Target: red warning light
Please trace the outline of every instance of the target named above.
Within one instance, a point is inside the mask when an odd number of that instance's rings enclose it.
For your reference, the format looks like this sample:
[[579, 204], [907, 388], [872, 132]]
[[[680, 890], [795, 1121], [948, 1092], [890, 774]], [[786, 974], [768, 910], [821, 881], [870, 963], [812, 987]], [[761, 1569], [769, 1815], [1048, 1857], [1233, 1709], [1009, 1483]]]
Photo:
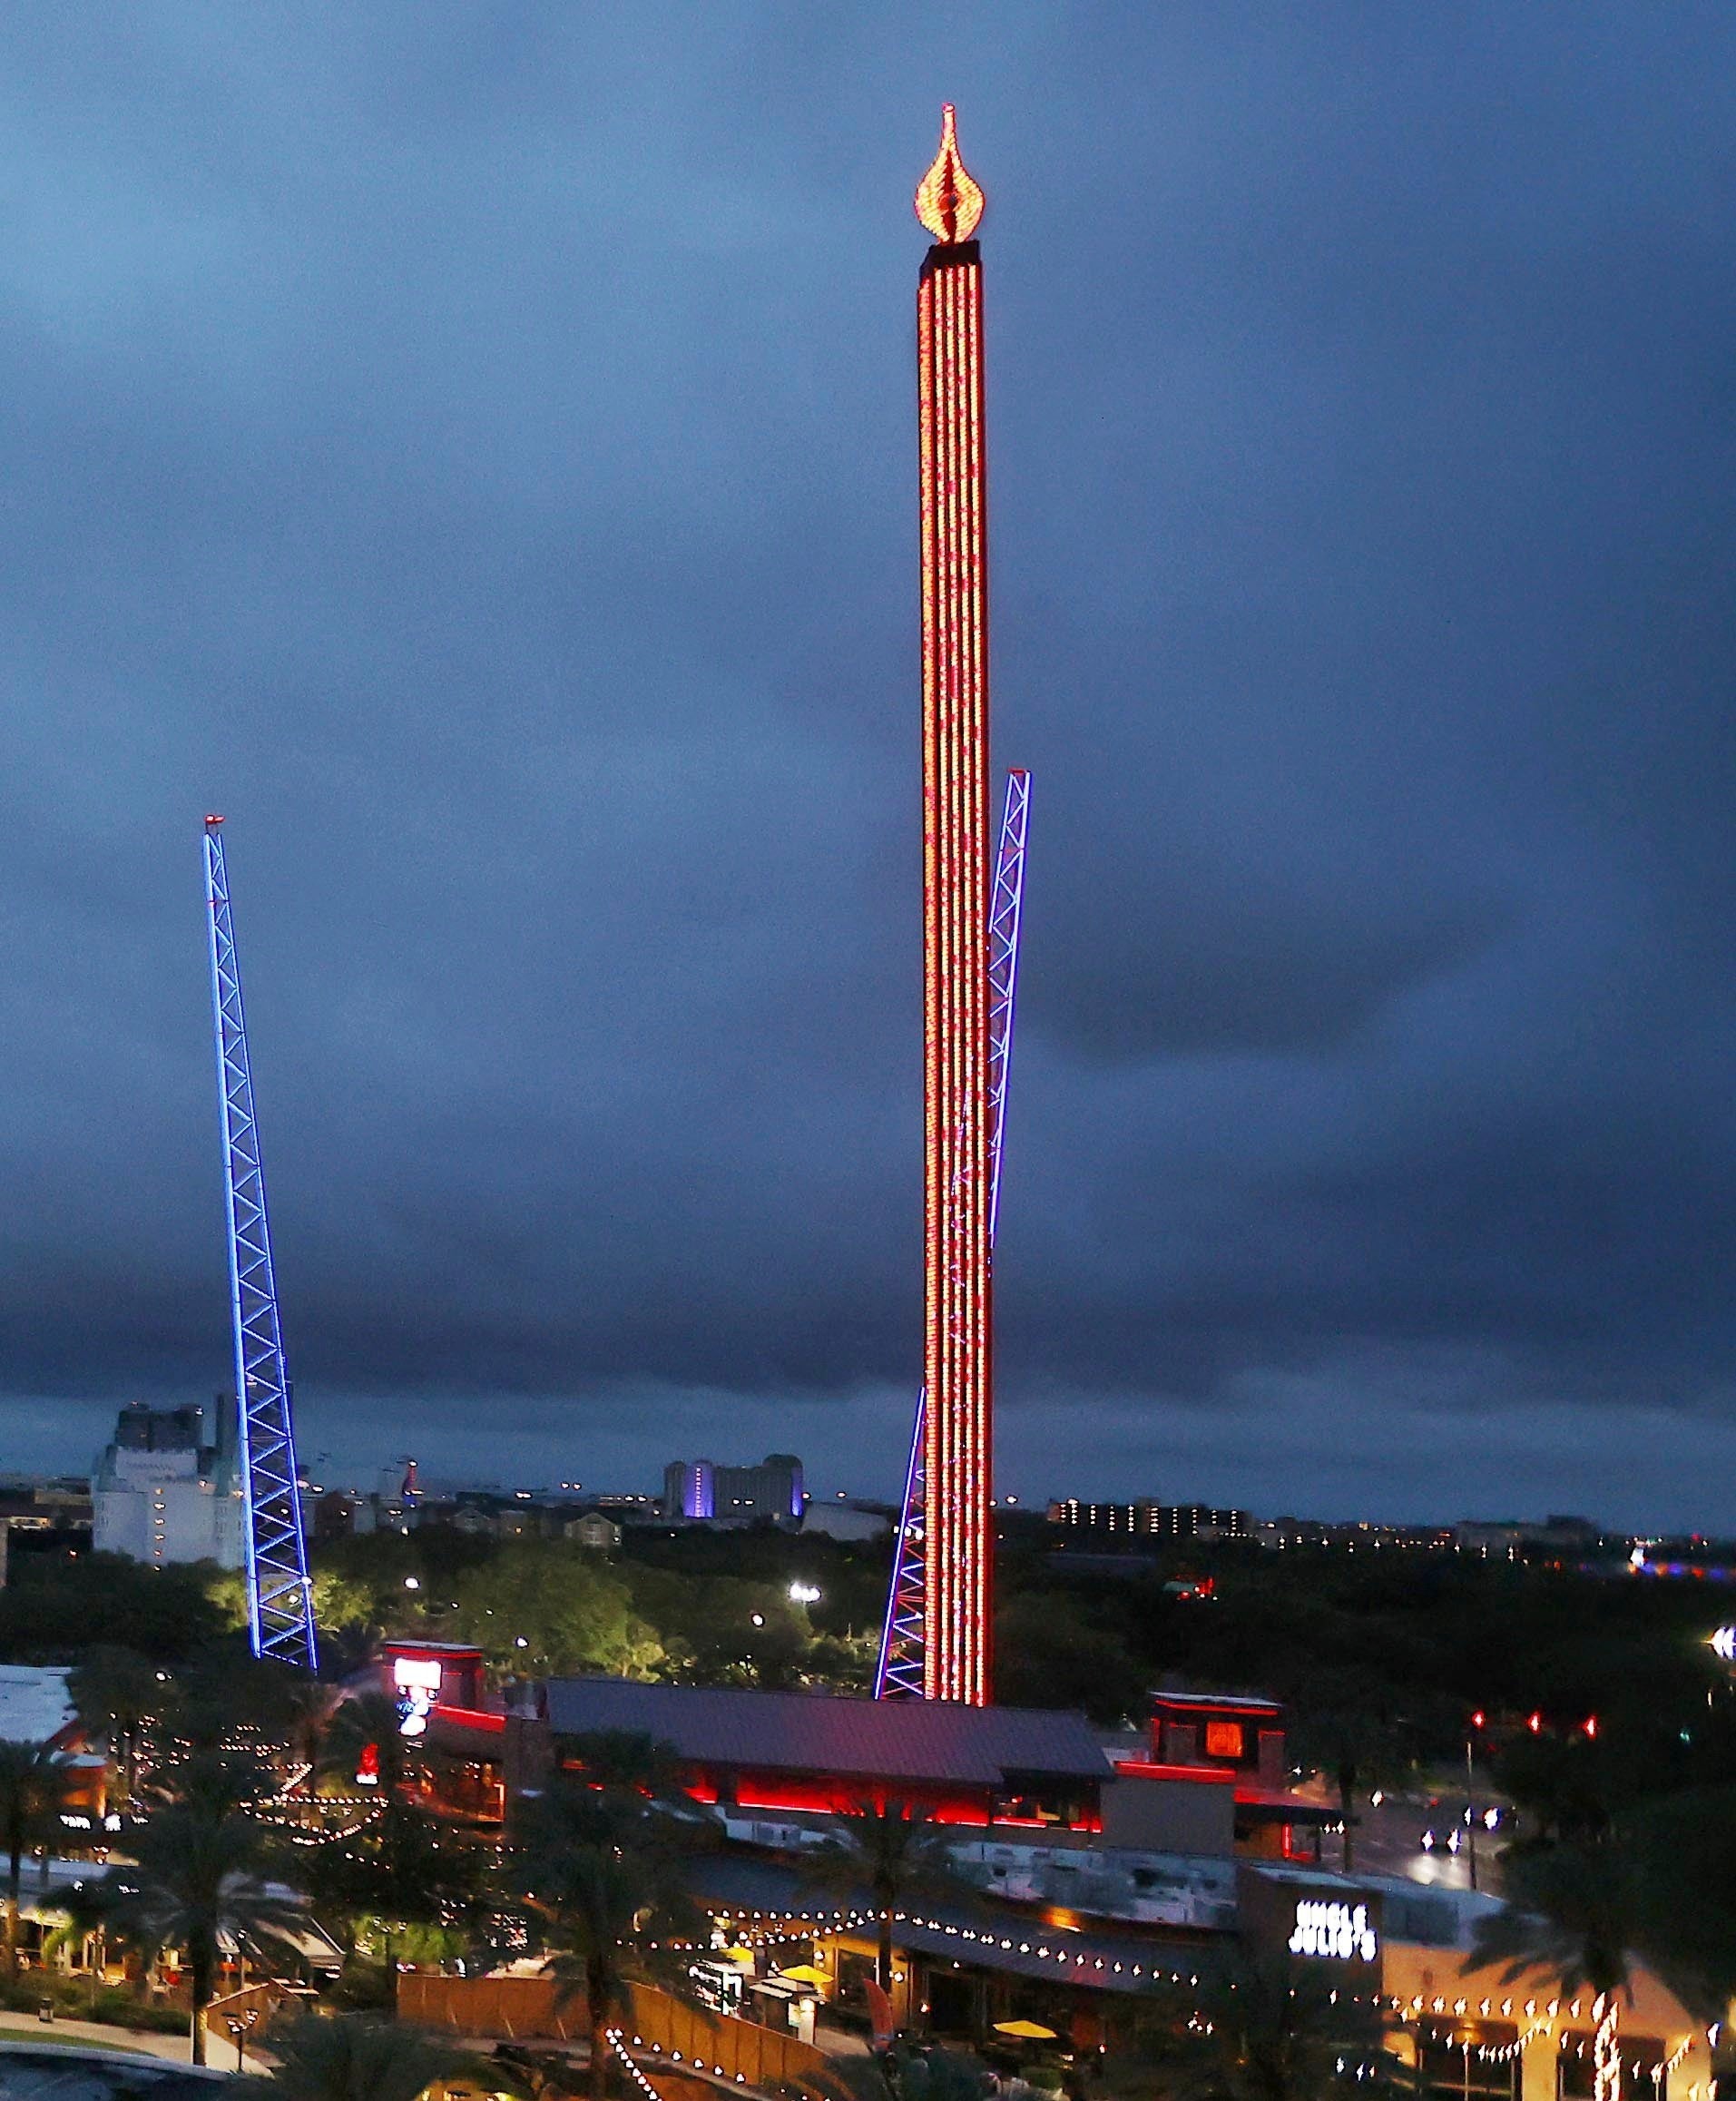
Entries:
[[1587, 1738], [1594, 1740], [1598, 1733], [1598, 1720], [1594, 1714], [1586, 1719], [1584, 1725], [1584, 1733]]
[[1527, 1719], [1527, 1727], [1534, 1735], [1540, 1733], [1542, 1725], [1542, 1718], [1540, 1713], [1533, 1712]]
[[224, 818], [221, 814], [207, 813], [203, 819], [204, 825], [208, 830], [220, 826], [225, 821]]
[[1486, 1726], [1486, 1717], [1484, 1712], [1479, 1710], [1475, 1712], [1471, 1718], [1471, 1724], [1474, 1729], [1480, 1731]]

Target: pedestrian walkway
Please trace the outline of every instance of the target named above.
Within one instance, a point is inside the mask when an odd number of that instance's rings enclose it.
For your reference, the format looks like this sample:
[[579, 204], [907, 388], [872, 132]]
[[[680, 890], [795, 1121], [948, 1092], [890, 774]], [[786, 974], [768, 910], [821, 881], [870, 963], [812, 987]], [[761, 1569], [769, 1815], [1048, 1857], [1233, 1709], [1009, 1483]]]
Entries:
[[113, 2025], [57, 2017], [51, 2022], [32, 2021], [22, 2016], [0, 2017], [0, 2041], [46, 2045], [85, 2046], [187, 2063], [190, 2058], [189, 2036], [136, 2030]]

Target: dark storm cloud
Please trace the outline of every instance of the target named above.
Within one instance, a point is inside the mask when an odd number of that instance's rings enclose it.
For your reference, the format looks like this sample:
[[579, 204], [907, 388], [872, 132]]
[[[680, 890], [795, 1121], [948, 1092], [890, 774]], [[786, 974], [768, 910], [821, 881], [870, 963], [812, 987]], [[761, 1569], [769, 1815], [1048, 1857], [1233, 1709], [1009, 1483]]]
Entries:
[[1611, 1516], [1736, 1522], [1684, 1455], [1730, 1440], [1736, 1127], [1731, 1100], [1736, 375], [1736, 34], [1723, 10], [1061, 8], [379, 6], [359, 18], [166, 4], [111, 17], [16, 7], [0, 89], [0, 914], [1, 1370], [21, 1457], [90, 1441], [114, 1394], [208, 1389], [224, 1378], [223, 1285], [196, 852], [200, 814], [226, 810], [290, 1335], [309, 1442], [362, 1458], [415, 1443], [457, 1468], [586, 1452], [642, 1474], [678, 1443], [790, 1439], [887, 1485], [918, 1354], [917, 849], [909, 193], [947, 96], [988, 196], [998, 758], [1035, 769], [1028, 938], [999, 1271], [1005, 1453], [1018, 1483], [1439, 1507], [1488, 1497], [1434, 1460], [1456, 1436], [1496, 1440], [1498, 1501], [1605, 1497]]

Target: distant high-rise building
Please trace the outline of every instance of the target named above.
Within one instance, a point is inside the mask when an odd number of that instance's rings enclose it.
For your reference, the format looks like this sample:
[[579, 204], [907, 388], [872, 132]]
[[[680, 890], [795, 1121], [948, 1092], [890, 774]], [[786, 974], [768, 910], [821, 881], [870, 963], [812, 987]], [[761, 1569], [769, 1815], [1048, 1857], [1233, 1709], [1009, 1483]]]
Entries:
[[1099, 1535], [1116, 1535], [1158, 1543], [1251, 1538], [1254, 1536], [1254, 1525], [1247, 1511], [1199, 1505], [1161, 1506], [1148, 1500], [1132, 1503], [1089, 1503], [1072, 1498], [1049, 1504], [1048, 1521], [1064, 1528]]
[[784, 1524], [799, 1520], [806, 1507], [802, 1462], [792, 1454], [771, 1454], [757, 1466], [719, 1466], [707, 1459], [672, 1462], [665, 1469], [662, 1509], [666, 1517], [696, 1521], [750, 1521], [766, 1517]]
[[[129, 1450], [181, 1450], [200, 1448], [204, 1441], [204, 1409], [200, 1405], [192, 1404], [161, 1410], [143, 1405], [123, 1407], [118, 1415], [114, 1440], [115, 1448]], [[219, 1414], [224, 1412], [218, 1403]]]
[[235, 1403], [220, 1397], [213, 1408], [215, 1435], [206, 1442], [204, 1409], [195, 1405], [162, 1409], [132, 1405], [120, 1410], [113, 1441], [98, 1456], [93, 1481], [93, 1548], [157, 1566], [209, 1560], [227, 1568], [240, 1568], [243, 1559], [243, 1519], [240, 1478], [235, 1450]]

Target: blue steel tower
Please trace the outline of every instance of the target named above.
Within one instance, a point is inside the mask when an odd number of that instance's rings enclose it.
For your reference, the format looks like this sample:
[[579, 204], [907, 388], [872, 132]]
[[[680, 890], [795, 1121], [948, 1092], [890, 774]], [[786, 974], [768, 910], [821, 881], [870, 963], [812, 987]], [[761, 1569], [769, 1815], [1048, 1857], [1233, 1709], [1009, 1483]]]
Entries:
[[291, 1394], [283, 1349], [221, 816], [205, 818], [204, 842], [215, 1039], [220, 1089], [244, 1511], [245, 1558], [251, 1644], [255, 1655], [270, 1656], [312, 1670], [317, 1666], [317, 1642], [309, 1580], [291, 1415]]

